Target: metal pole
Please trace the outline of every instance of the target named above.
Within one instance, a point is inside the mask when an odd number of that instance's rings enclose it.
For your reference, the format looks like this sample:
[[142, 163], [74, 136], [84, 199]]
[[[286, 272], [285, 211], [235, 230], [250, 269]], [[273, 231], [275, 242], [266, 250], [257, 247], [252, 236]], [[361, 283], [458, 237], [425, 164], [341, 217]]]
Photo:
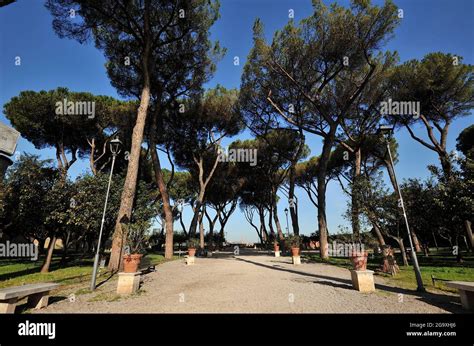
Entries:
[[420, 268], [418, 262], [416, 253], [413, 244], [412, 237], [407, 217], [405, 208], [404, 203], [401, 192], [398, 182], [396, 178], [395, 170], [388, 139], [386, 139], [387, 149], [389, 156], [391, 165], [393, 172], [394, 179], [399, 197], [408, 235], [411, 250], [411, 254], [417, 283], [417, 291], [422, 292], [426, 291], [423, 284]]
[[101, 240], [105, 219], [106, 210], [107, 206], [112, 177], [114, 166], [116, 155], [117, 154], [113, 154], [111, 169], [108, 184], [105, 202], [102, 218], [100, 231], [98, 241], [94, 263], [90, 289], [91, 289], [91, 291], [95, 290], [96, 286], [96, 278], [98, 269], [99, 255]]
[[286, 220], [287, 226], [286, 228], [287, 232], [288, 237], [289, 235], [289, 229], [288, 214], [288, 210], [285, 211], [286, 216]]

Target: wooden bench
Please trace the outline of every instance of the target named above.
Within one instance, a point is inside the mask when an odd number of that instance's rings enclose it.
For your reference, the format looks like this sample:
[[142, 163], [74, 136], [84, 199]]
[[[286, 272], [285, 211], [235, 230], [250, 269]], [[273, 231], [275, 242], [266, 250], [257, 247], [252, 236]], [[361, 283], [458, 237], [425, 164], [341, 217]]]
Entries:
[[16, 306], [18, 300], [25, 297], [28, 297], [28, 305], [37, 309], [48, 306], [49, 292], [59, 286], [59, 284], [53, 283], [39, 283], [37, 284], [31, 284], [0, 289], [0, 313], [14, 313]]
[[474, 310], [474, 282], [454, 281], [450, 281], [445, 284], [449, 287], [455, 288], [459, 290], [459, 291], [462, 307], [467, 310]]

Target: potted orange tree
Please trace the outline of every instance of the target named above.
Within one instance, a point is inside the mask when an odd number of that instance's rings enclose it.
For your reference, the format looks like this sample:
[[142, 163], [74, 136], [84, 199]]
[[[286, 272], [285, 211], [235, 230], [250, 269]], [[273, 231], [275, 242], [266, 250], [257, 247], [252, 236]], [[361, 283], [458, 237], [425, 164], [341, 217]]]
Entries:
[[199, 239], [195, 238], [190, 238], [187, 242], [188, 251], [188, 255], [191, 257], [194, 257], [196, 252], [196, 249], [199, 247], [200, 243]]
[[278, 242], [276, 238], [273, 243], [274, 247], [274, 251], [276, 252], [280, 250], [280, 247]]
[[145, 249], [145, 244], [147, 240], [147, 236], [146, 231], [148, 228], [146, 224], [138, 222], [139, 223], [130, 224], [128, 227], [127, 240], [125, 249], [125, 253], [123, 259], [123, 271], [127, 273], [132, 273], [137, 272], [141, 262], [142, 258], [146, 252]]
[[301, 239], [298, 235], [290, 235], [286, 237], [285, 242], [287, 246], [291, 248], [291, 252], [293, 257], [299, 256], [300, 253]]

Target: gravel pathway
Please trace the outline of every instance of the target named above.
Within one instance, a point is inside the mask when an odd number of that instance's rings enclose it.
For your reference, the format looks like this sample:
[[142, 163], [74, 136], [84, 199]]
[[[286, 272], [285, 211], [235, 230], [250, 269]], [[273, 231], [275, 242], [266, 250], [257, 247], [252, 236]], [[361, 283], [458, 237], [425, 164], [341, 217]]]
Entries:
[[[411, 291], [389, 286], [384, 278], [375, 276], [377, 292], [364, 294], [352, 289], [349, 271], [332, 265], [313, 263], [304, 263], [298, 266], [292, 266], [290, 257], [275, 258], [267, 254], [248, 252], [235, 257], [229, 253], [221, 253], [211, 258], [196, 258], [196, 265], [186, 266], [183, 259], [164, 263], [156, 267], [156, 272], [145, 274], [140, 293], [127, 297], [120, 297], [115, 294], [116, 278], [108, 281], [93, 293], [80, 294], [77, 288], [63, 291], [53, 296], [49, 307], [35, 312], [42, 313], [88, 313], [92, 312], [109, 313], [183, 313], [187, 312], [208, 313], [222, 312], [303, 313], [439, 313], [460, 312], [457, 296], [446, 294], [439, 295], [427, 293], [420, 296]], [[67, 297], [74, 292], [74, 297]]]

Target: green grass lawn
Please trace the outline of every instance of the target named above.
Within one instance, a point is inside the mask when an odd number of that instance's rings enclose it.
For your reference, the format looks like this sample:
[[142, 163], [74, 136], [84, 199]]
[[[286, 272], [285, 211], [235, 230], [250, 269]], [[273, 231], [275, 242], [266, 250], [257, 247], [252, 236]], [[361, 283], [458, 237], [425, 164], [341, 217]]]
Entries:
[[[92, 274], [93, 262], [93, 258], [87, 259], [72, 258], [64, 265], [60, 266], [60, 256], [54, 256], [52, 262], [49, 273], [40, 273], [40, 271], [44, 258], [40, 257], [36, 262], [14, 260], [8, 259], [0, 260], [0, 288], [42, 282], [55, 282], [64, 285], [71, 285], [80, 283], [90, 281]], [[165, 262], [164, 256], [154, 253], [149, 253], [147, 256], [152, 264], [155, 265]], [[101, 269], [99, 276], [105, 275], [108, 273], [105, 269]]]
[[[418, 259], [424, 284], [428, 290], [440, 290], [454, 292], [457, 290], [447, 287], [443, 281], [436, 281], [434, 286], [431, 277], [432, 276], [438, 279], [457, 281], [474, 281], [474, 254], [470, 253], [464, 255], [464, 263], [457, 263], [454, 256], [445, 251], [437, 252], [433, 250], [427, 258], [422, 254], [418, 253]], [[400, 254], [396, 254], [397, 258], [397, 262], [400, 268], [400, 273], [395, 276], [382, 273], [377, 274], [386, 278], [397, 287], [409, 289], [417, 289], [416, 280], [414, 271], [412, 265], [404, 266]], [[305, 255], [306, 259], [321, 263], [326, 263], [350, 269], [352, 269], [352, 264], [348, 258], [341, 258], [333, 257], [326, 261], [321, 260], [318, 253], [317, 254]], [[373, 255], [369, 254], [367, 267], [370, 271], [379, 269], [383, 261], [381, 256]]]

